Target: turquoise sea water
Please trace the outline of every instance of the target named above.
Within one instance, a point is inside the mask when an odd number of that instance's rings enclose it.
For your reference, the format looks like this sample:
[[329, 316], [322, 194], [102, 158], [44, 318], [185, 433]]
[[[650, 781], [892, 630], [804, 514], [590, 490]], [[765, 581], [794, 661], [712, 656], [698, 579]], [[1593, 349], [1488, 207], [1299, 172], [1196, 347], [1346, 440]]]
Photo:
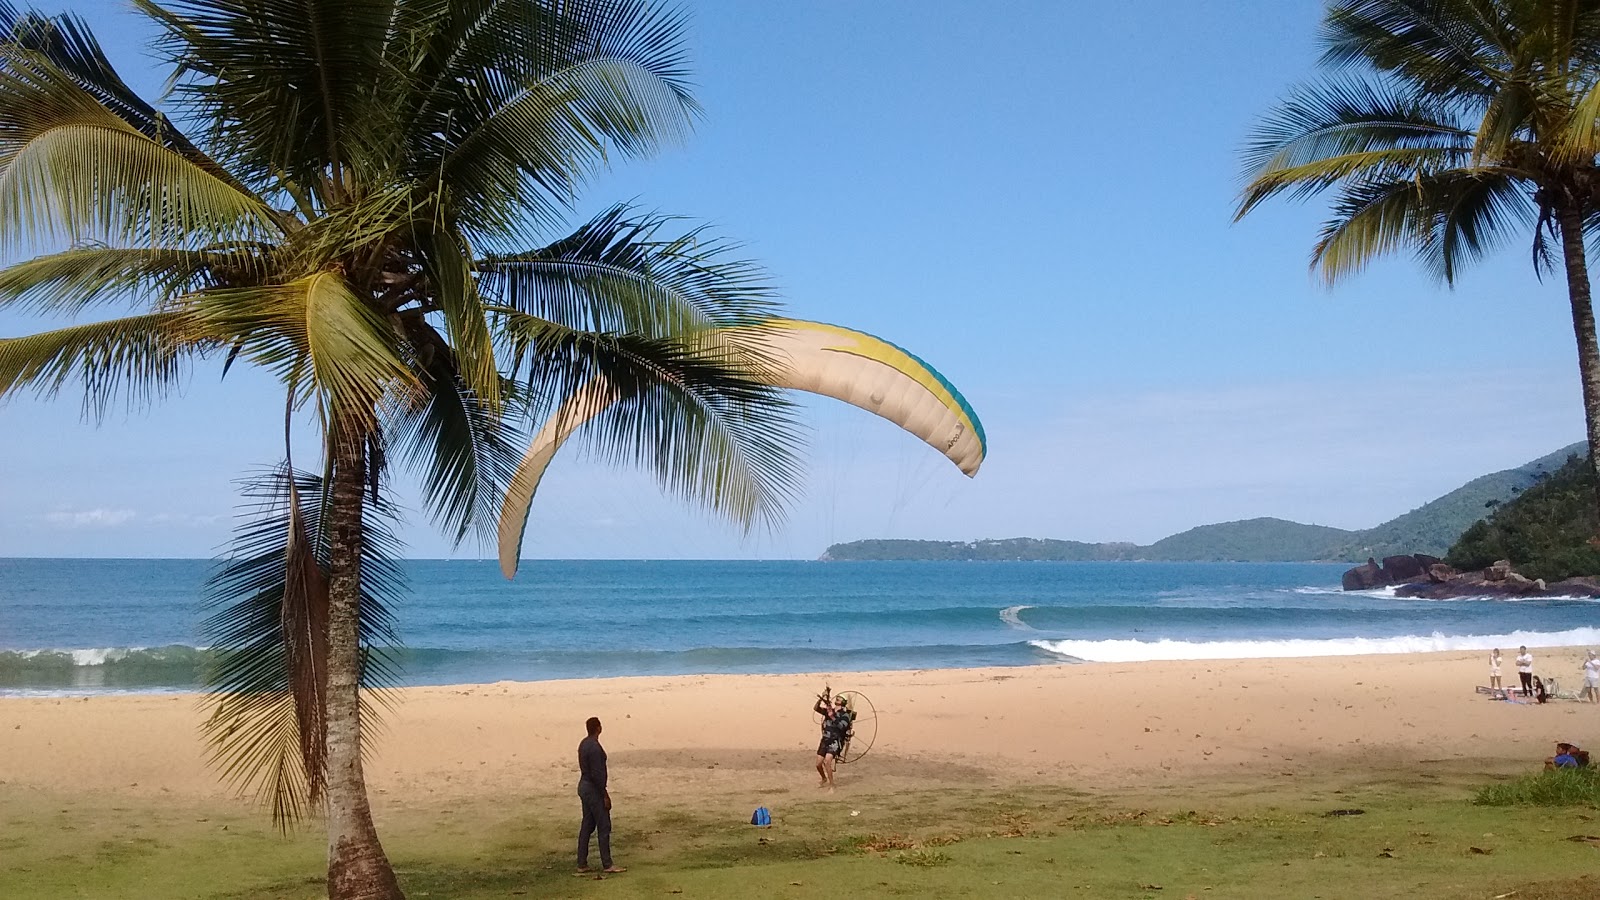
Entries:
[[[1337, 587], [1343, 566], [1311, 564], [1058, 563], [828, 563], [801, 561], [527, 561], [515, 582], [504, 581], [493, 561], [411, 561], [404, 566], [413, 594], [397, 610], [405, 683], [426, 684], [698, 672], [790, 672], [1020, 665], [1151, 659], [1289, 656], [1548, 645], [1600, 645], [1600, 605], [1584, 600], [1403, 600], [1382, 592], [1342, 593]], [[200, 589], [212, 563], [198, 560], [0, 560], [0, 692], [178, 690], [195, 688], [202, 661]]]

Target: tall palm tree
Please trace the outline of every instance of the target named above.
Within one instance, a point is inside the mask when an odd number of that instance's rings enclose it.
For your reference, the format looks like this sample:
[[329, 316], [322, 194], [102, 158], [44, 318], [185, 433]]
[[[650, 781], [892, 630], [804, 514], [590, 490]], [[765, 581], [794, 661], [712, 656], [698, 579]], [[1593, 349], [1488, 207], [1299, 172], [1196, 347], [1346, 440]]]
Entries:
[[[120, 398], [140, 403], [161, 398], [198, 362], [263, 367], [282, 381], [286, 437], [284, 462], [246, 489], [258, 513], [241, 526], [234, 556], [212, 582], [215, 708], [208, 726], [218, 763], [271, 798], [278, 818], [320, 810], [328, 827], [328, 894], [339, 899], [402, 896], [373, 824], [362, 769], [363, 732], [392, 670], [390, 602], [400, 590], [387, 475], [392, 459], [417, 473], [430, 514], [458, 542], [492, 526], [527, 428], [597, 376], [606, 378], [617, 400], [587, 431], [601, 453], [650, 466], [666, 487], [748, 523], [778, 511], [796, 472], [791, 407], [761, 379], [765, 359], [707, 335], [765, 320], [774, 308], [761, 272], [729, 256], [727, 244], [618, 207], [559, 237], [583, 179], [611, 158], [644, 154], [685, 135], [697, 110], [687, 83], [680, 15], [649, 0], [212, 0], [134, 1], [162, 30], [158, 50], [172, 69], [171, 118], [124, 84], [81, 19], [24, 13], [0, 1], [0, 255], [23, 260], [0, 271], [0, 307], [71, 317], [112, 305], [125, 315], [0, 341], [0, 399], [29, 389], [47, 396], [81, 382], [91, 415]], [[311, 421], [322, 453], [309, 474], [288, 459], [289, 430]]]
[[1329, 283], [1357, 272], [1378, 255], [1409, 248], [1436, 277], [1453, 285], [1460, 268], [1516, 234], [1530, 237], [1537, 273], [1555, 269], [1550, 243], [1558, 241], [1576, 340], [1591, 463], [1600, 466], [1600, 366], [1584, 238], [1600, 216], [1600, 3], [1593, 0], [1333, 0], [1323, 22], [1325, 79], [1296, 91], [1259, 125], [1245, 153], [1248, 180], [1235, 215], [1240, 219], [1267, 199], [1285, 193], [1297, 199], [1336, 189], [1332, 212], [1313, 250], [1313, 265]]

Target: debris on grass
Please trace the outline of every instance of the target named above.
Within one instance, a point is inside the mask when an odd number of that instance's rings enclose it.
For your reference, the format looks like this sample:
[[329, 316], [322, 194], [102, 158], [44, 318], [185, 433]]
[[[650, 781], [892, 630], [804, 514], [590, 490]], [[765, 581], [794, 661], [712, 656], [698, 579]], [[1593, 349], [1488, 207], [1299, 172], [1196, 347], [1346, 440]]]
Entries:
[[924, 867], [930, 867], [946, 865], [953, 861], [950, 856], [940, 851], [918, 849], [901, 852], [894, 857], [896, 862], [905, 865]]

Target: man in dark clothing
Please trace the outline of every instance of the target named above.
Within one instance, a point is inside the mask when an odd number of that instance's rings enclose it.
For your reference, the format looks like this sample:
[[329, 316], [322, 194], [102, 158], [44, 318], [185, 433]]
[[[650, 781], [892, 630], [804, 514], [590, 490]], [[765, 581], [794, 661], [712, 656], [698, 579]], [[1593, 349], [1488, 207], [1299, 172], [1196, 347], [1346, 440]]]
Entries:
[[613, 865], [610, 849], [611, 822], [610, 817], [611, 802], [607, 788], [607, 756], [598, 739], [602, 729], [600, 720], [594, 716], [586, 721], [587, 737], [578, 745], [578, 759], [580, 774], [577, 791], [582, 807], [582, 819], [578, 841], [577, 872], [589, 873], [588, 856], [591, 835], [597, 832], [601, 866], [605, 873], [621, 873], [626, 868]]

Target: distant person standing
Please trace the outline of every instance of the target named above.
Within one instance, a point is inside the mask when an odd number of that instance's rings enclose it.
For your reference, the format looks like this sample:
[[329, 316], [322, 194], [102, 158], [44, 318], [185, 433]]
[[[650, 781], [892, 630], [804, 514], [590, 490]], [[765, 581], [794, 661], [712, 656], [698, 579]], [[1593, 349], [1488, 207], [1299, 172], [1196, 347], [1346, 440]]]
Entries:
[[1589, 649], [1583, 668], [1585, 682], [1584, 697], [1591, 703], [1600, 703], [1600, 660], [1595, 651]]
[[1515, 661], [1517, 666], [1521, 685], [1524, 696], [1531, 696], [1533, 691], [1533, 657], [1526, 646], [1521, 646]]
[[607, 788], [607, 755], [599, 741], [603, 726], [597, 716], [586, 720], [587, 737], [578, 745], [578, 759], [580, 774], [577, 791], [581, 802], [582, 814], [577, 853], [577, 872], [581, 874], [591, 871], [588, 865], [589, 846], [591, 835], [597, 832], [601, 866], [605, 873], [621, 873], [626, 868], [613, 865], [610, 847], [611, 821], [610, 816], [611, 802]]
[[1502, 656], [1499, 648], [1494, 648], [1490, 656], [1489, 676], [1491, 689], [1499, 690], [1503, 690], [1502, 675]]

